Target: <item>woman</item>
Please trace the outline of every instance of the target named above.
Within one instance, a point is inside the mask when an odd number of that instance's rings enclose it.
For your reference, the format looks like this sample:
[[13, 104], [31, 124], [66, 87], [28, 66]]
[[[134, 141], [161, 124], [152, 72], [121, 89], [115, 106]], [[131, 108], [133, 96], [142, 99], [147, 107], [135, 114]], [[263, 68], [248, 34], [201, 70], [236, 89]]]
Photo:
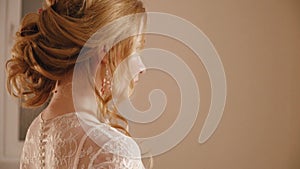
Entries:
[[[145, 23], [145, 17], [130, 17], [124, 20], [119, 18], [145, 12], [142, 2], [138, 0], [46, 0], [43, 9], [37, 14], [30, 13], [24, 17], [17, 35], [15, 44], [12, 50], [12, 57], [7, 63], [7, 84], [9, 93], [22, 99], [24, 106], [35, 107], [48, 103], [48, 105], [32, 123], [27, 133], [20, 162], [20, 168], [96, 168], [119, 169], [144, 169], [140, 156], [140, 149], [127, 132], [127, 120], [117, 113], [116, 104], [130, 95], [134, 84], [137, 80], [136, 71], [142, 72], [145, 68], [136, 52], [143, 47], [143, 35], [137, 35]], [[124, 37], [124, 32], [131, 32], [136, 34], [128, 33], [133, 36]], [[98, 39], [88, 40], [98, 32]]]

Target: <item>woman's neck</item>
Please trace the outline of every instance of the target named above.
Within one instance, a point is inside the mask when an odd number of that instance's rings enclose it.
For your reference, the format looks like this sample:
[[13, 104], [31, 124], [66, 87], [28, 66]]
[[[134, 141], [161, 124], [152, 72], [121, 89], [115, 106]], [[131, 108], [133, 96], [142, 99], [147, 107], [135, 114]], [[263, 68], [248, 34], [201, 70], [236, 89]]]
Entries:
[[80, 79], [76, 80], [72, 80], [72, 74], [64, 79], [58, 82], [58, 84], [56, 87], [51, 100], [49, 104], [44, 110], [42, 113], [42, 118], [45, 120], [51, 119], [57, 116], [68, 113], [75, 112], [84, 112], [92, 114], [95, 114], [97, 110], [97, 103], [95, 97], [93, 88], [90, 85], [87, 81], [87, 80], [86, 76], [84, 76]]

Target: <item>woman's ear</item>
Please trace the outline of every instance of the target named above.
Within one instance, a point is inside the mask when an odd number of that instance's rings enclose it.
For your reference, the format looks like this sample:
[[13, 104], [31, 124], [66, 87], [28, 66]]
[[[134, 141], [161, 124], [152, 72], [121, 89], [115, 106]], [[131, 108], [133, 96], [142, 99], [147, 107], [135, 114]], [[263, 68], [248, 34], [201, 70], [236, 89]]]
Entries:
[[90, 59], [90, 63], [91, 73], [95, 75], [96, 72], [100, 70], [97, 70], [105, 65], [106, 64], [102, 64], [107, 62], [107, 56], [105, 56], [106, 54], [103, 50], [102, 48], [98, 48], [94, 54]]

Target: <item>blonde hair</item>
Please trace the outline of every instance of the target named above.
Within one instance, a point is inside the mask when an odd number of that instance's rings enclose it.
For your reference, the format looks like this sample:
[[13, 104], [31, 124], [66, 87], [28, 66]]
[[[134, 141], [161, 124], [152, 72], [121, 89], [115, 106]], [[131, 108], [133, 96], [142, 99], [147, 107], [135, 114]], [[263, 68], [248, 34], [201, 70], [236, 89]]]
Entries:
[[[40, 106], [51, 99], [51, 94], [55, 87], [56, 82], [62, 79], [66, 73], [73, 69], [82, 48], [87, 41], [96, 31], [112, 21], [127, 15], [146, 12], [142, 2], [138, 0], [46, 0], [44, 4], [44, 8], [40, 14], [36, 13], [27, 14], [23, 19], [19, 30], [16, 34], [16, 38], [15, 43], [12, 49], [12, 58], [8, 60], [6, 64], [7, 74], [7, 88], [10, 94], [23, 99], [23, 106], [30, 107], [35, 107]], [[99, 119], [103, 121], [103, 119], [108, 120], [108, 123], [113, 127], [123, 131], [126, 135], [130, 135], [127, 129], [128, 124], [126, 119], [117, 113], [116, 109], [108, 110], [108, 102], [112, 99], [111, 95], [105, 98], [101, 97], [98, 89], [94, 88], [97, 98], [100, 111]], [[129, 54], [133, 52], [135, 37], [130, 37], [119, 42], [110, 49], [106, 55], [109, 59], [109, 68], [113, 73], [116, 69], [118, 59], [124, 60]], [[126, 123], [126, 128], [119, 124], [120, 120]], [[131, 83], [130, 88], [133, 88], [133, 83]]]

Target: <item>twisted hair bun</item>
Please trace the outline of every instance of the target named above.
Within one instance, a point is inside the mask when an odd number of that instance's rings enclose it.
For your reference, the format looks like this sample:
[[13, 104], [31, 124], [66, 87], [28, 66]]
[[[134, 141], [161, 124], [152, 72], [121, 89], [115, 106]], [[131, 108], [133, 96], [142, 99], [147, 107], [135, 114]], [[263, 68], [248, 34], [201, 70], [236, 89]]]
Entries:
[[22, 21], [19, 30], [16, 34], [15, 44], [12, 49], [12, 58], [7, 62], [8, 82], [7, 80], [8, 91], [13, 95], [24, 99], [24, 106], [31, 107], [41, 106], [49, 97], [55, 86], [56, 81], [62, 78], [65, 73], [72, 69], [82, 46], [93, 32], [82, 19], [86, 5], [80, 0], [47, 0], [44, 9], [40, 14], [32, 13], [26, 15]]
[[[55, 86], [56, 81], [62, 78], [62, 75], [69, 71], [73, 66], [76, 61], [77, 56], [81, 48], [90, 35], [84, 27], [74, 18], [80, 18], [83, 12], [79, 12], [81, 7], [78, 2], [76, 3], [69, 1], [57, 1], [42, 11], [40, 15], [35, 13], [28, 14], [23, 18], [19, 30], [16, 34], [16, 41], [12, 49], [12, 58], [7, 62], [8, 78], [7, 84], [8, 90], [12, 95], [23, 98], [25, 106], [32, 107], [39, 106], [46, 102]], [[68, 6], [67, 4], [74, 4]]]

